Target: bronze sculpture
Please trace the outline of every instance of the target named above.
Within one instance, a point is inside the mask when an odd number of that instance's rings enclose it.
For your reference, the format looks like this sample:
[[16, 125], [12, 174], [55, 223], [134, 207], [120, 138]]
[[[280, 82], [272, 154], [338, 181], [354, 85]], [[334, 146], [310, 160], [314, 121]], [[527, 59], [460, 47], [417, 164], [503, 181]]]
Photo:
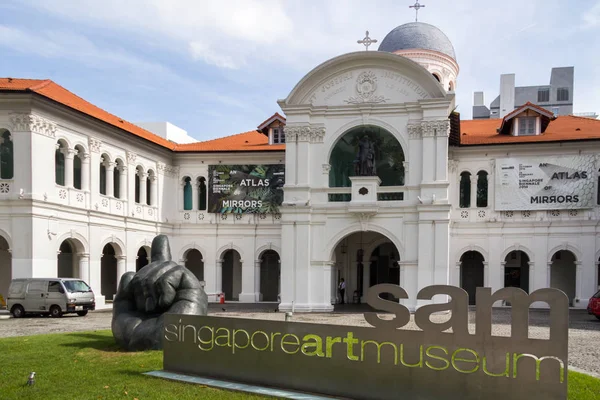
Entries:
[[357, 157], [355, 161], [355, 176], [372, 176], [376, 175], [375, 158], [375, 149], [374, 144], [366, 134], [359, 140], [358, 147], [359, 147]]
[[132, 272], [127, 272], [122, 276], [113, 305], [112, 331], [117, 344], [122, 348], [129, 351], [153, 350], [162, 349], [162, 337], [165, 313], [196, 315], [207, 315], [208, 301], [207, 296], [198, 280], [193, 273], [183, 266], [171, 261], [170, 246], [166, 235], [158, 235], [153, 240], [151, 247], [151, 263], [144, 267], [136, 273]]

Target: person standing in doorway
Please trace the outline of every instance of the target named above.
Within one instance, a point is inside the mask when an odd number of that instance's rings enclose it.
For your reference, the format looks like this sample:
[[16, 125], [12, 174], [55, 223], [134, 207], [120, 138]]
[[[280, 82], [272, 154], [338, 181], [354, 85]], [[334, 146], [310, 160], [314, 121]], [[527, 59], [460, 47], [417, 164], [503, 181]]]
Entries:
[[341, 300], [340, 304], [345, 304], [345, 291], [346, 287], [345, 283], [344, 278], [342, 278], [339, 285], [339, 291]]

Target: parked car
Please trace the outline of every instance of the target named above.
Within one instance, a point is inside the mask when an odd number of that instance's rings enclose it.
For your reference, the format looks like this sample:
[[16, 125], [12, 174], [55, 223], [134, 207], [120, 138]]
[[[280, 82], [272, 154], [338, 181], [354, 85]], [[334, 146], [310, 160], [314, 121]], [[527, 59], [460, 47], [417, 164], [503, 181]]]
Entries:
[[8, 309], [15, 318], [20, 318], [27, 314], [48, 314], [53, 317], [60, 317], [66, 313], [76, 313], [80, 316], [84, 316], [91, 310], [95, 309], [95, 296], [89, 285], [80, 279], [68, 278], [22, 278], [12, 280], [9, 289], [6, 301]]
[[588, 313], [596, 316], [596, 318], [600, 319], [600, 290], [597, 292], [590, 298], [587, 309]]

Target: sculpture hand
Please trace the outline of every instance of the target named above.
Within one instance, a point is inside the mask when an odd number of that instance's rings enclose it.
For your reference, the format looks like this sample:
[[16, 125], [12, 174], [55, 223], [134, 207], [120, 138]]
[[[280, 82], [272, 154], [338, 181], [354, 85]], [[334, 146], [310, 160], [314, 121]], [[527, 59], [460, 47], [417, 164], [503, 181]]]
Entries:
[[206, 315], [208, 303], [207, 296], [197, 278], [188, 269], [171, 261], [171, 257], [168, 239], [165, 235], [160, 235], [153, 239], [151, 250], [151, 263], [144, 267], [136, 273], [130, 271], [122, 275], [113, 305], [112, 332], [118, 345], [124, 349], [131, 350], [161, 349], [164, 313]]

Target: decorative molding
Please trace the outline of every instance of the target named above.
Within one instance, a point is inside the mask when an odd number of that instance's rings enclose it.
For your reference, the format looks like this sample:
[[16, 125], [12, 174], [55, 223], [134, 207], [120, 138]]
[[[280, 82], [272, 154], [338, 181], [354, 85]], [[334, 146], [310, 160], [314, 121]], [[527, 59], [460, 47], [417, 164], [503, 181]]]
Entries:
[[323, 143], [324, 138], [325, 134], [325, 127], [323, 126], [311, 126], [311, 143]]
[[102, 142], [98, 139], [91, 137], [88, 139], [90, 151], [92, 152], [99, 153], [101, 150]]
[[422, 134], [422, 130], [421, 125], [415, 124], [408, 124], [407, 127], [410, 139], [418, 139], [420, 138]]
[[423, 137], [448, 137], [450, 128], [450, 121], [448, 119], [444, 120], [424, 121], [421, 122], [422, 134]]
[[287, 124], [284, 128], [284, 132], [286, 141], [286, 143], [295, 142], [297, 142], [297, 135], [298, 135], [300, 131], [300, 127], [292, 126], [287, 126]]
[[324, 175], [328, 175], [331, 169], [331, 165], [329, 164], [322, 164], [322, 170]]
[[457, 169], [459, 164], [458, 160], [449, 159], [448, 162], [448, 167], [451, 172], [455, 172]]
[[308, 142], [311, 140], [312, 132], [310, 126], [302, 126], [301, 128], [300, 126], [297, 136], [297, 141], [300, 142]]
[[158, 162], [157, 165], [157, 169], [159, 174], [162, 174], [168, 176], [174, 177], [178, 177], [179, 173], [179, 167], [168, 165], [162, 162]]
[[495, 166], [495, 161], [497, 160], [493, 159], [490, 159], [489, 162], [489, 164], [492, 170], [492, 172]]
[[351, 97], [344, 101], [349, 104], [379, 103], [385, 103], [388, 99], [380, 95], [375, 95], [377, 88], [377, 77], [373, 71], [365, 71], [360, 73], [356, 80], [355, 89], [357, 96]]
[[128, 151], [127, 154], [127, 162], [130, 163], [135, 163], [136, 161], [136, 157], [137, 157], [135, 153]]
[[406, 180], [406, 179], [409, 175], [409, 162], [405, 161], [403, 161], [402, 164], [403, 164], [404, 172], [405, 182]]
[[12, 113], [10, 116], [12, 131], [17, 132], [30, 132], [53, 138], [55, 138], [57, 127], [56, 123], [52, 121], [34, 114], [24, 113]]
[[362, 231], [368, 231], [368, 226], [370, 219], [376, 214], [373, 212], [362, 212], [357, 214], [359, 221], [360, 222]]

